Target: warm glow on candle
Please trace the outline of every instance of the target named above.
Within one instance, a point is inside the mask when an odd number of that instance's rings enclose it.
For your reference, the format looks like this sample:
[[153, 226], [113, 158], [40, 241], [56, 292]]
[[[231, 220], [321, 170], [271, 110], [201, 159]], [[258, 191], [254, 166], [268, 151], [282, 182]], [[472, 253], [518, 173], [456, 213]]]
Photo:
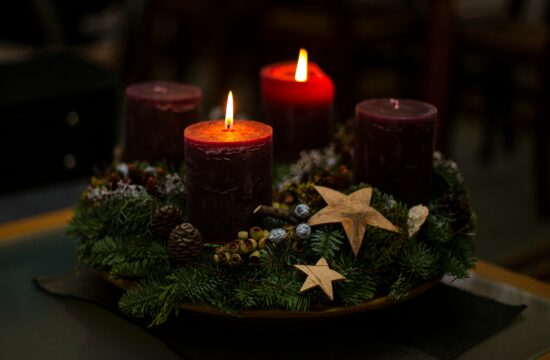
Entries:
[[303, 48], [301, 48], [299, 52], [299, 56], [296, 69], [295, 76], [295, 80], [298, 82], [303, 82], [307, 81], [308, 75], [308, 64], [307, 51]]
[[399, 100], [391, 98], [390, 101], [391, 104], [393, 105], [395, 110], [398, 110], [399, 108]]
[[229, 91], [226, 109], [225, 124], [226, 129], [228, 130], [232, 129], [233, 125], [233, 112], [234, 114], [233, 107], [233, 98], [232, 93], [233, 92]]

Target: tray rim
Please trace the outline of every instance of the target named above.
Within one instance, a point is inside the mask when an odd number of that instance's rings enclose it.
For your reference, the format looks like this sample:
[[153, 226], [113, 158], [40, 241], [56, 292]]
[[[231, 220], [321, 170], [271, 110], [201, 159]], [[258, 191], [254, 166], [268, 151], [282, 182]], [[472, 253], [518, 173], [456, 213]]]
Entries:
[[[373, 299], [360, 304], [347, 306], [330, 306], [321, 308], [317, 310], [299, 311], [293, 311], [273, 309], [260, 310], [258, 309], [248, 309], [233, 313], [229, 313], [209, 305], [202, 304], [182, 303], [180, 306], [181, 309], [194, 313], [226, 318], [257, 319], [302, 319], [329, 318], [375, 310], [393, 306], [405, 301], [407, 301], [427, 291], [440, 282], [442, 277], [438, 277], [433, 279], [425, 281], [409, 291], [406, 297], [399, 301], [395, 301], [387, 295], [373, 298]], [[137, 282], [125, 279], [116, 279], [112, 277], [105, 271], [98, 271], [99, 276], [108, 282], [121, 289], [126, 290], [136, 286]]]

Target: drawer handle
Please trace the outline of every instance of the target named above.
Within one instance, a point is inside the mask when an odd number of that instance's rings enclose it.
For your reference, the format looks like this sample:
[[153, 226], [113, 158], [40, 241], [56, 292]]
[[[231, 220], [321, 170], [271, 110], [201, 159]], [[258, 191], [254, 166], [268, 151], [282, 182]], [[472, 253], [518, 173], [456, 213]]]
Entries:
[[75, 156], [71, 154], [68, 154], [64, 156], [63, 160], [63, 164], [65, 168], [69, 170], [73, 169], [76, 165], [77, 163], [76, 158]]
[[79, 114], [75, 111], [71, 111], [66, 114], [66, 122], [70, 127], [74, 127], [78, 125], [80, 120], [79, 118]]

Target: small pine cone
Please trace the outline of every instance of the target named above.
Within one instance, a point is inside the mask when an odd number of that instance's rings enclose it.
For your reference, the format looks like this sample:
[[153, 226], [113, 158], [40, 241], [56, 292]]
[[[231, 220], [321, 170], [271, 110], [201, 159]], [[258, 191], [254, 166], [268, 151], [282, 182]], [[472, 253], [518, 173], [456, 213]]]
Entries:
[[153, 234], [158, 240], [166, 241], [170, 235], [173, 229], [178, 225], [182, 223], [183, 219], [183, 215], [180, 209], [170, 205], [169, 205], [158, 208], [152, 217], [150, 227]]
[[147, 181], [146, 185], [146, 189], [149, 194], [160, 199], [162, 196], [162, 192], [161, 194], [159, 183], [158, 185], [158, 180], [154, 177], [150, 176]]
[[139, 185], [146, 185], [147, 177], [148, 179], [148, 174], [147, 174], [135, 164], [131, 164], [129, 165], [128, 166], [128, 175], [132, 183]]
[[120, 175], [116, 172], [111, 172], [110, 176], [109, 177], [109, 182], [111, 186], [111, 189], [115, 190], [118, 186], [118, 182], [122, 180], [121, 179]]
[[351, 183], [351, 175], [349, 170], [345, 165], [341, 165], [338, 169], [336, 174], [334, 177], [334, 181], [338, 189], [345, 189], [349, 187]]
[[462, 230], [467, 227], [471, 219], [472, 211], [470, 206], [466, 199], [450, 194], [446, 194], [441, 200], [439, 204], [447, 211], [454, 220], [453, 226], [453, 230], [456, 231]]
[[189, 261], [201, 254], [203, 250], [203, 239], [199, 231], [192, 225], [188, 223], [182, 223], [173, 229], [170, 235], [170, 238], [168, 242], [168, 252], [169, 258], [172, 263], [181, 264]]

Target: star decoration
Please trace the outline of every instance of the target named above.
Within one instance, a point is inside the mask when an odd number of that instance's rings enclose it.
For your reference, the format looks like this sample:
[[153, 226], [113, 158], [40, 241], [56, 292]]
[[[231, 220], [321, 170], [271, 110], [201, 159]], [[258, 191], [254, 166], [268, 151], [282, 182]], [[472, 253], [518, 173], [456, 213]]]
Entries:
[[345, 280], [345, 277], [339, 273], [329, 268], [328, 261], [324, 258], [320, 258], [315, 265], [293, 265], [298, 269], [308, 275], [300, 291], [301, 294], [314, 287], [319, 286], [331, 301], [333, 300], [333, 294], [332, 281]]
[[399, 229], [388, 220], [379, 212], [370, 205], [373, 189], [370, 187], [360, 189], [349, 195], [347, 195], [329, 188], [320, 186], [315, 186], [315, 188], [328, 205], [311, 217], [307, 223], [311, 226], [332, 223], [341, 223], [343, 227], [355, 256], [357, 256], [363, 240], [367, 225], [381, 228], [390, 231], [399, 232]]

